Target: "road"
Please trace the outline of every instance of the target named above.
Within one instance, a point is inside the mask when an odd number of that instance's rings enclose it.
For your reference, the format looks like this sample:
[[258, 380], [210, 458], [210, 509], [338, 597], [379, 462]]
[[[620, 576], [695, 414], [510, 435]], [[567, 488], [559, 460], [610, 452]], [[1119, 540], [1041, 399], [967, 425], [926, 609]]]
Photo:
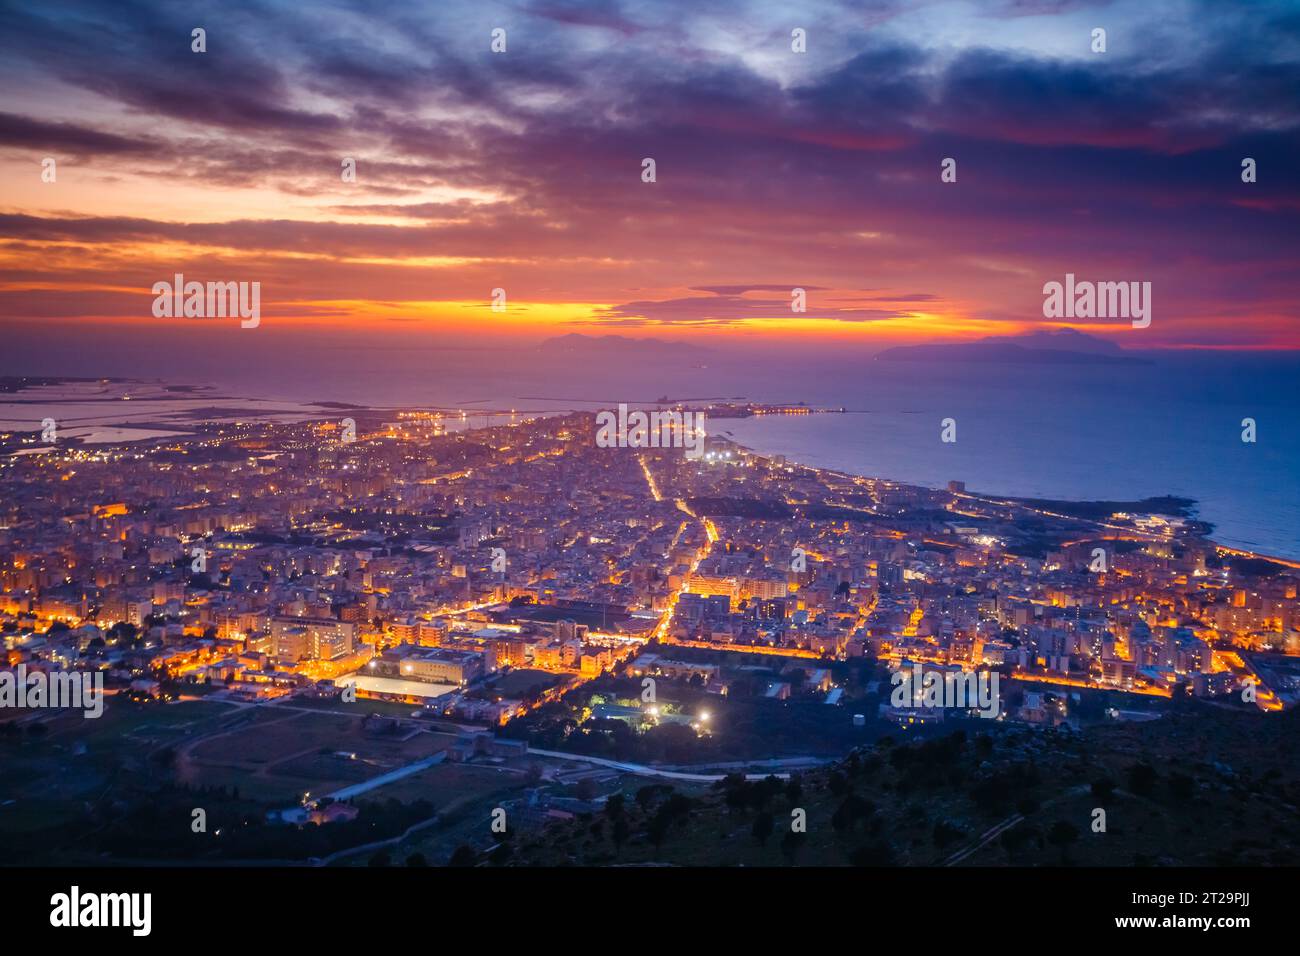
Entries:
[[978, 837], [974, 843], [954, 854], [944, 861], [942, 865], [948, 867], [956, 865], [984, 847], [993, 840], [997, 838], [1005, 831], [1020, 823], [1024, 819], [1023, 815], [1016, 813], [986, 831]]
[[[724, 779], [724, 775], [699, 774], [665, 770], [649, 766], [582, 755], [529, 748], [528, 755], [533, 755], [577, 762], [583, 762], [606, 767], [641, 776], [692, 782], [716, 782]], [[763, 780], [772, 775], [781, 779], [789, 779], [790, 773], [760, 774], [745, 774], [747, 780]]]
[[446, 751], [441, 751], [431, 756], [380, 775], [357, 784], [351, 785], [326, 795], [336, 801], [344, 801], [361, 794], [420, 772], [443, 762], [446, 758]]
[[[977, 837], [975, 841], [964, 849], [958, 851], [944, 861], [941, 865], [947, 867], [956, 865], [989, 844], [992, 840], [996, 839], [1004, 832], [1024, 820], [1024, 815], [1017, 813], [1007, 818]], [[1046, 802], [1040, 810], [1063, 799], [1083, 793], [1090, 789], [1089, 785], [1085, 784], [1075, 787]]]

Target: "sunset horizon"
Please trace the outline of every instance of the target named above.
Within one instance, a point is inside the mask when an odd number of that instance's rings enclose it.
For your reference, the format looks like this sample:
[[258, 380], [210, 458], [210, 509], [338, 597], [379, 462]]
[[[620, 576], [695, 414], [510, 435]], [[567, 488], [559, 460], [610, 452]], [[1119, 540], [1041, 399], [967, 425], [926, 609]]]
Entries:
[[[570, 332], [888, 345], [970, 339], [1070, 326], [1130, 348], [1297, 350], [1295, 258], [1300, 245], [1295, 102], [1278, 67], [1296, 54], [1283, 29], [1295, 12], [1264, 7], [1264, 21], [1227, 7], [1167, 2], [1109, 10], [1110, 46], [1102, 56], [1089, 48], [1095, 10], [1074, 4], [885, 4], [868, 14], [832, 6], [802, 20], [762, 3], [746, 4], [745, 28], [725, 30], [717, 16], [683, 8], [666, 21], [626, 8], [553, 3], [369, 17], [362, 31], [342, 9], [258, 6], [259, 40], [231, 43], [253, 12], [204, 10], [205, 52], [191, 51], [192, 14], [163, 5], [110, 11], [74, 3], [5, 10], [6, 81], [26, 94], [0, 109], [0, 319], [16, 323], [119, 323], [132, 335], [154, 325], [151, 288], [179, 271], [199, 281], [259, 281], [266, 323], [369, 332], [416, 327], [432, 335], [540, 338]], [[1065, 275], [1153, 283], [1156, 320], [1143, 330], [1105, 319], [1047, 320], [1042, 286]], [[1236, 81], [1190, 97], [1193, 73], [1231, 60], [1249, 43], [1253, 59], [1234, 67]], [[498, 20], [507, 32], [504, 53], [490, 47]], [[804, 312], [791, 311], [794, 288], [805, 290]], [[1259, 171], [1244, 183], [1245, 158]]]

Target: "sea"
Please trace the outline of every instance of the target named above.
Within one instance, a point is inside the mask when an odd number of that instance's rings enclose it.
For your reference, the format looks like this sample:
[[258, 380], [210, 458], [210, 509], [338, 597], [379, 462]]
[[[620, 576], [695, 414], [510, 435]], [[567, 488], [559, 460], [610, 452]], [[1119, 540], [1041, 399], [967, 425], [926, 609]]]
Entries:
[[[1170, 351], [1144, 354], [1147, 364], [1046, 364], [882, 361], [861, 347], [719, 350], [657, 347], [580, 353], [540, 352], [535, 345], [447, 348], [412, 338], [402, 345], [298, 340], [290, 351], [248, 344], [262, 341], [244, 336], [236, 348], [172, 349], [164, 342], [147, 356], [107, 339], [86, 351], [26, 355], [0, 364], [0, 374], [127, 376], [212, 386], [224, 395], [292, 402], [335, 402], [374, 406], [459, 408], [469, 412], [593, 410], [654, 401], [798, 403], [839, 412], [710, 420], [706, 429], [765, 453], [820, 467], [936, 488], [958, 479], [974, 492], [1008, 496], [1122, 501], [1170, 494], [1195, 499], [1198, 517], [1215, 525], [1215, 541], [1246, 550], [1300, 560], [1300, 354], [1226, 351]], [[941, 441], [943, 420], [954, 419], [956, 442]], [[1255, 441], [1242, 441], [1245, 419], [1254, 421]]]

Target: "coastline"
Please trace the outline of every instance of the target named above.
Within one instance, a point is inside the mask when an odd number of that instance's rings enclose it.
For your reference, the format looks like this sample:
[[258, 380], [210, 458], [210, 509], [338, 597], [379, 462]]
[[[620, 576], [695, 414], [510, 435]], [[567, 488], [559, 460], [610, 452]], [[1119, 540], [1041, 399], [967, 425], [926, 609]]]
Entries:
[[[838, 416], [767, 417], [721, 423], [716, 435], [760, 455], [781, 457], [840, 474], [938, 491], [957, 476], [992, 501], [1070, 502], [1077, 506], [1110, 502], [1130, 504], [1164, 498], [1190, 500], [1196, 509], [1186, 517], [1213, 529], [1205, 535], [1219, 547], [1246, 555], [1266, 557], [1289, 563], [1300, 561], [1300, 508], [1294, 495], [1266, 494], [1261, 487], [1295, 488], [1291, 442], [1256, 452], [1253, 446], [1220, 447], [1202, 439], [1184, 451], [1171, 442], [1155, 450], [1135, 449], [1132, 433], [1116, 451], [1098, 447], [1097, 427], [1080, 443], [1054, 447], [1052, 432], [1028, 431], [1009, 438], [985, 428], [978, 445], [940, 446], [908, 413], [898, 412], [846, 423]], [[1138, 456], [1146, 454], [1157, 464], [1153, 468]], [[1256, 462], [1265, 462], [1265, 471], [1257, 471]]]
[[[10, 386], [0, 391], [0, 419], [5, 418], [4, 408], [10, 406], [10, 420], [1, 424], [14, 431], [31, 430], [15, 427], [26, 422], [11, 415], [19, 409], [30, 409], [48, 402], [56, 409], [61, 405], [102, 410], [110, 407], [121, 414], [95, 417], [83, 425], [70, 417], [64, 435], [82, 447], [180, 437], [189, 434], [185, 428], [207, 421], [228, 420], [236, 415], [266, 422], [328, 420], [330, 410], [373, 416], [392, 415], [412, 407], [320, 401], [293, 402], [236, 395], [228, 388], [212, 384], [176, 385], [161, 379], [56, 376], [0, 377], [0, 384]], [[993, 504], [1013, 504], [1049, 515], [1053, 512], [1034, 504], [1069, 503], [1075, 511], [1105, 504], [1137, 509], [1149, 502], [1164, 500], [1188, 503], [1183, 512], [1154, 511], [1163, 514], [1176, 514], [1211, 529], [1200, 537], [1222, 554], [1268, 561], [1286, 568], [1300, 568], [1300, 556], [1218, 539], [1224, 528], [1221, 521], [1210, 522], [1194, 514], [1199, 499], [1186, 495], [1166, 495], [1127, 500], [1068, 496], [1050, 497], [969, 492], [968, 496]], [[761, 458], [784, 457], [790, 464], [847, 480], [875, 481], [931, 492], [943, 491], [942, 485], [817, 464], [758, 446], [751, 436], [742, 441], [728, 432], [716, 436]], [[99, 395], [31, 397], [30, 388], [86, 387], [99, 386]], [[473, 419], [504, 417], [510, 412], [462, 408], [470, 420], [455, 423], [457, 431], [492, 426], [475, 423]], [[138, 395], [128, 411], [120, 396], [104, 394], [106, 385], [126, 389], [142, 388], [155, 394], [151, 397]], [[520, 410], [515, 412], [521, 419], [566, 414], [591, 414], [583, 409]], [[457, 411], [441, 403], [418, 406], [423, 410], [454, 416]], [[143, 432], [138, 438], [113, 441], [115, 429]], [[1076, 513], [1065, 516], [1105, 526], [1095, 518]], [[94, 435], [74, 435], [82, 430], [102, 434], [100, 441], [86, 441]], [[729, 429], [737, 427], [738, 419], [724, 418]], [[807, 416], [791, 416], [803, 422]]]
[[[852, 482], [861, 480], [877, 482], [929, 492], [940, 492], [942, 489], [886, 477], [856, 473], [786, 459], [787, 465]], [[1234, 547], [1223, 543], [1206, 534], [1197, 536], [1219, 552], [1244, 558], [1268, 561], [1283, 568], [1300, 569], [1300, 559]], [[1035, 500], [1011, 496], [996, 496], [971, 492], [962, 492], [964, 497], [996, 505], [1011, 505], [1047, 515], [1053, 513], [1034, 508], [1030, 503]], [[729, 443], [753, 456], [766, 459], [781, 456], [759, 450], [729, 437]], [[1104, 499], [1060, 499], [1076, 505], [1125, 504], [1135, 505], [1143, 502], [1111, 502]], [[1104, 528], [1108, 526], [1094, 518], [1072, 515], [1060, 515], [1071, 519], [1089, 523]], [[1161, 497], [1195, 504], [1195, 500], [1172, 495]], [[1161, 540], [1157, 535], [1151, 535], [1151, 540]], [[1161, 498], [1150, 498], [1146, 501], [1155, 501]]]

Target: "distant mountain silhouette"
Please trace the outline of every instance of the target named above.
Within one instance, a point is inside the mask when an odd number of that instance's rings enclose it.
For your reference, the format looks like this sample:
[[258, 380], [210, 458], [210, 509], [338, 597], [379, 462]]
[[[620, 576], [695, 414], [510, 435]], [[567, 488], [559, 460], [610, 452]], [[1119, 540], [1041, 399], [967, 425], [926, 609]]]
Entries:
[[1068, 328], [1035, 332], [1017, 336], [992, 336], [970, 343], [903, 346], [887, 349], [874, 356], [878, 361], [931, 361], [1048, 364], [1152, 364], [1150, 359], [1125, 354], [1123, 349], [1114, 343]]

